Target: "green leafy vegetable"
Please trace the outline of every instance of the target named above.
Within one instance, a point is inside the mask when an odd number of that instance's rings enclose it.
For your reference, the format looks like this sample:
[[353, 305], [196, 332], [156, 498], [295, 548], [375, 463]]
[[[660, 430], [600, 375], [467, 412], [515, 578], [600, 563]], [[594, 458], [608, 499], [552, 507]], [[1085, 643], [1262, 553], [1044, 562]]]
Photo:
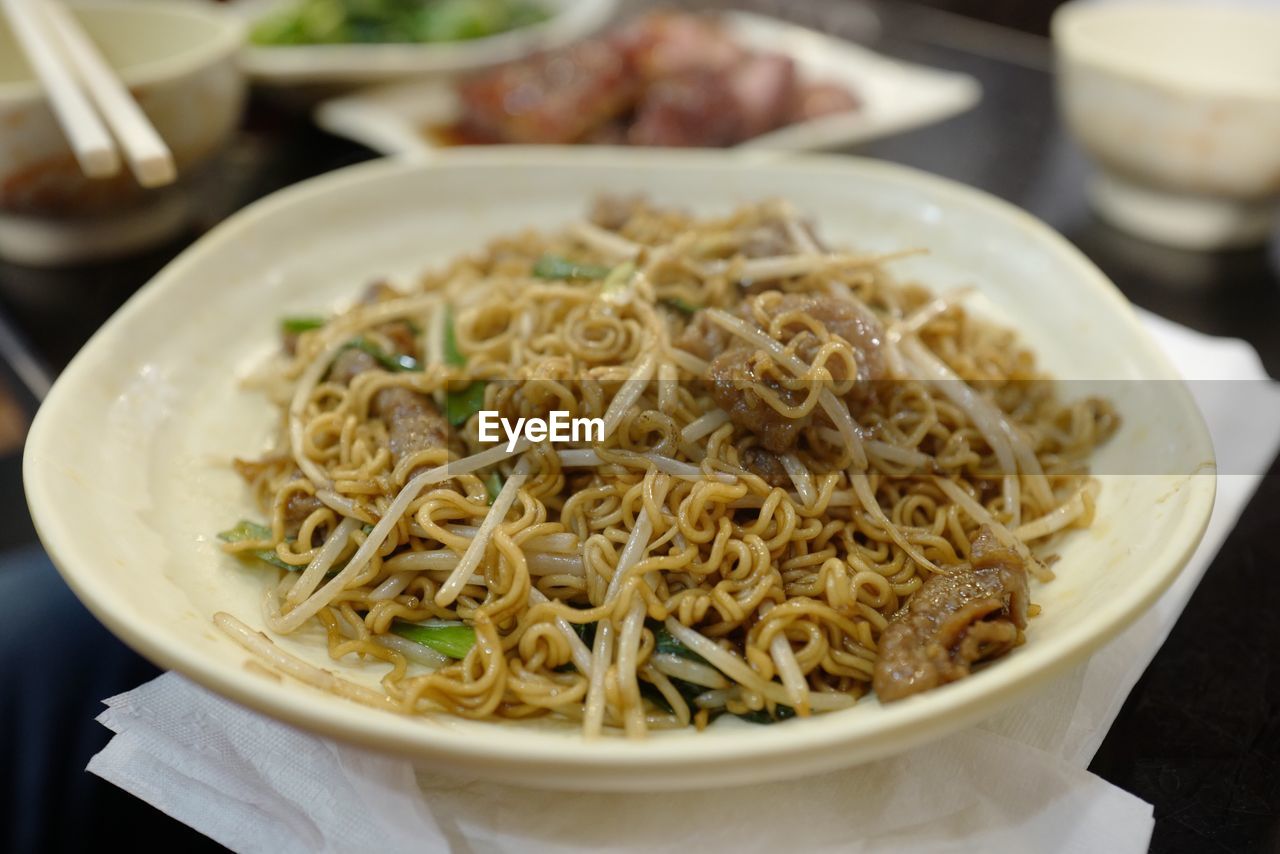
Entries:
[[546, 20], [547, 12], [543, 7], [527, 0], [335, 0], [303, 0], [292, 8], [259, 21], [252, 29], [251, 40], [260, 45], [287, 45], [365, 43], [425, 43], [459, 41], [485, 37]]
[[602, 279], [609, 275], [611, 268], [600, 265], [575, 262], [559, 256], [544, 255], [533, 265], [532, 274], [538, 278], [556, 280], [585, 279]]
[[455, 427], [459, 427], [463, 425], [475, 414], [483, 408], [485, 392], [485, 382], [476, 380], [460, 391], [450, 392], [446, 395], [446, 416], [450, 424]]
[[[247, 520], [240, 520], [233, 528], [217, 533], [218, 538], [229, 543], [242, 542], [248, 540], [272, 540], [272, 532], [270, 528]], [[274, 549], [258, 549], [238, 554], [247, 557], [251, 557], [289, 571], [298, 571], [304, 567], [296, 566], [287, 563], [280, 558]]]
[[488, 503], [492, 506], [503, 486], [504, 482], [500, 473], [496, 469], [486, 477], [484, 482], [488, 496]]
[[691, 316], [699, 310], [699, 306], [693, 304], [679, 297], [671, 297], [660, 300], [666, 305], [687, 316]]
[[286, 317], [281, 319], [281, 331], [285, 334], [297, 334], [323, 327], [327, 322], [325, 318], [309, 316], [297, 316], [293, 317]]
[[473, 627], [457, 623], [434, 622], [423, 624], [414, 623], [396, 618], [392, 623], [391, 631], [395, 634], [430, 648], [454, 659], [463, 659], [475, 644], [476, 636]]
[[420, 371], [422, 368], [420, 363], [412, 357], [397, 353], [389, 354], [376, 345], [364, 338], [358, 338], [349, 343], [346, 347], [360, 350], [371, 356], [385, 369], [393, 372]]

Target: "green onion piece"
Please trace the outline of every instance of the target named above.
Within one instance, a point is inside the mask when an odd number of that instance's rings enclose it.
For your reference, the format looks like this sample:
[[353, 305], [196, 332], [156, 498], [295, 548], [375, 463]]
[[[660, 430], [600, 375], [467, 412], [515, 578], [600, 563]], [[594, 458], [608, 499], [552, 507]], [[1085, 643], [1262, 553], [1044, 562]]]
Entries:
[[699, 310], [699, 306], [693, 304], [679, 297], [670, 297], [661, 300], [664, 304], [686, 316], [691, 316]]
[[282, 334], [296, 334], [321, 328], [326, 324], [327, 320], [321, 317], [307, 316], [283, 317], [280, 322]]
[[[692, 711], [696, 711], [695, 699], [708, 689], [674, 677], [667, 677]], [[651, 683], [642, 680], [639, 687], [642, 695], [654, 703], [661, 710], [670, 713], [675, 712], [670, 703], [657, 687]]]
[[649, 626], [655, 637], [655, 653], [663, 653], [675, 655], [693, 661], [712, 666], [702, 656], [688, 647], [668, 631], [661, 623], [651, 622]]
[[770, 715], [766, 709], [756, 710], [737, 715], [740, 719], [756, 724], [770, 724], [796, 717], [794, 709], [788, 706], [779, 704], [774, 707], [774, 715]]
[[[480, 411], [483, 406], [485, 385], [484, 381], [475, 381], [460, 391], [446, 393], [446, 417], [452, 426], [457, 427], [464, 425], [471, 416]], [[456, 339], [451, 306], [446, 305], [445, 312], [443, 351], [445, 361], [449, 366], [459, 367], [466, 366], [467, 357], [459, 350]]]
[[[246, 520], [240, 520], [233, 528], [217, 533], [218, 538], [225, 542], [234, 543], [249, 540], [270, 540], [272, 536], [271, 528]], [[280, 568], [290, 571], [299, 571], [303, 566], [295, 566], [287, 563], [280, 558], [274, 549], [259, 549], [239, 554], [248, 557], [252, 557]]]
[[365, 338], [358, 338], [349, 343], [347, 347], [361, 350], [374, 358], [386, 370], [394, 372], [420, 371], [422, 369], [420, 363], [412, 357], [398, 353], [389, 354]]
[[642, 697], [649, 700], [659, 709], [664, 712], [669, 714], [674, 712], [674, 709], [666, 698], [656, 686], [646, 681], [641, 680], [639, 684], [639, 690]]
[[398, 619], [393, 620], [391, 627], [393, 633], [455, 659], [463, 659], [475, 644], [476, 636], [473, 628], [464, 624], [436, 622], [420, 624]]
[[595, 280], [605, 278], [612, 271], [610, 267], [595, 264], [575, 262], [559, 256], [544, 255], [535, 262], [532, 271], [533, 276], [544, 279], [557, 280], [586, 279]]
[[601, 288], [601, 295], [607, 298], [615, 296], [625, 291], [636, 271], [636, 264], [631, 261], [626, 261], [619, 264], [612, 269], [602, 283]]
[[486, 477], [484, 482], [488, 495], [488, 502], [491, 506], [496, 499], [504, 484], [501, 474], [496, 469]]
[[586, 623], [570, 623], [571, 627], [584, 643], [589, 647], [593, 646], [597, 625], [596, 621]]
[[443, 353], [446, 364], [456, 367], [466, 366], [467, 358], [458, 348], [454, 329], [453, 315], [451, 306], [446, 305], [443, 340]]
[[449, 392], [446, 396], [446, 416], [450, 424], [455, 427], [460, 427], [483, 408], [485, 396], [485, 381], [474, 381], [461, 391]]

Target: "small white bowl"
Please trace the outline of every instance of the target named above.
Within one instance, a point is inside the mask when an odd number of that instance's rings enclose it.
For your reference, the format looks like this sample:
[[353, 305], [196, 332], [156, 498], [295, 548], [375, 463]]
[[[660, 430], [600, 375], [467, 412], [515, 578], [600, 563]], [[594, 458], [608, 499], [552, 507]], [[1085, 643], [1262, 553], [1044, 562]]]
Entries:
[[1280, 195], [1280, 11], [1256, 8], [1150, 3], [1095, 4], [1075, 2], [1059, 8], [1051, 25], [1058, 58], [1059, 97], [1068, 126], [1102, 168], [1091, 189], [1098, 212], [1117, 226], [1153, 241], [1196, 250], [1264, 243], [1275, 223]]
[[181, 179], [176, 186], [145, 191], [125, 168], [118, 177], [90, 180], [82, 174], [44, 95], [6, 25], [0, 19], [0, 257], [29, 264], [66, 264], [123, 254], [160, 242], [187, 223], [191, 207], [187, 180], [226, 143], [238, 122], [247, 86], [234, 58], [243, 38], [239, 21], [215, 8], [174, 0], [150, 0], [144, 3], [121, 0], [96, 0], [73, 5], [73, 12], [116, 69], [173, 152]]
[[[551, 12], [546, 21], [490, 36], [466, 41], [419, 44], [398, 43], [270, 46], [249, 44], [242, 53], [241, 65], [255, 81], [275, 85], [328, 85], [341, 87], [380, 82], [413, 76], [440, 75], [476, 70], [564, 46], [595, 31], [612, 16], [618, 0], [539, 0]], [[300, 0], [234, 0], [230, 8], [249, 24], [288, 9]]]

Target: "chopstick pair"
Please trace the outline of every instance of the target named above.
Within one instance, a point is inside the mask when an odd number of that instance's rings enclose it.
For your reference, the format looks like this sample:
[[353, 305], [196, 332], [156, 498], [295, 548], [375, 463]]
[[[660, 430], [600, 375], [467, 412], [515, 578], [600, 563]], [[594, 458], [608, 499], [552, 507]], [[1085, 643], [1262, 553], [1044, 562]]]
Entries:
[[172, 153], [109, 64], [61, 0], [0, 0], [17, 40], [45, 90], [53, 110], [86, 177], [104, 179], [120, 172], [120, 145], [139, 184], [149, 188], [171, 183], [177, 175]]

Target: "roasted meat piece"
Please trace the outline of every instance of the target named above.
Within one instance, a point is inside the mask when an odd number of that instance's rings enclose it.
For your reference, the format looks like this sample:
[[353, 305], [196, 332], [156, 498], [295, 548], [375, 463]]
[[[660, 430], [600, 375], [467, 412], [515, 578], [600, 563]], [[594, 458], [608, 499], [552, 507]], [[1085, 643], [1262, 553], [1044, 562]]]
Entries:
[[607, 40], [595, 39], [516, 63], [505, 65], [465, 80], [458, 85], [462, 114], [459, 126], [463, 134], [478, 141], [523, 144], [563, 144], [575, 142], [627, 110], [633, 105], [641, 79], [626, 55]]
[[637, 109], [635, 119], [628, 132], [628, 142], [634, 145], [673, 147], [726, 147], [745, 139], [748, 134], [748, 124], [738, 105], [736, 94], [730, 83], [730, 75], [714, 70], [693, 70], [655, 81], [644, 94]]
[[645, 80], [654, 80], [697, 70], [719, 71], [729, 69], [747, 57], [747, 51], [736, 43], [713, 17], [670, 11], [658, 11], [635, 19], [615, 32], [611, 40], [615, 47], [626, 54], [633, 66]]
[[797, 77], [793, 60], [780, 54], [754, 54], [733, 68], [729, 75], [729, 87], [733, 94], [736, 110], [740, 117], [744, 131], [743, 140], [761, 135], [787, 124], [798, 95]]

